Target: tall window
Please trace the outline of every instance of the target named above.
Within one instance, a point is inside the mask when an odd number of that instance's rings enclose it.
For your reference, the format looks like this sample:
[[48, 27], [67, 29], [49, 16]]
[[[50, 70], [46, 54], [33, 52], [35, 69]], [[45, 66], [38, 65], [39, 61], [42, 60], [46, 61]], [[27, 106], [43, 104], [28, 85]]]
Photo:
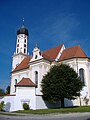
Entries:
[[16, 89], [17, 79], [15, 79], [15, 91], [16, 93]]
[[38, 56], [36, 54], [35, 58], [36, 60]]
[[26, 53], [26, 49], [24, 47], [24, 53]]
[[19, 40], [18, 38], [18, 42], [19, 44]]
[[17, 44], [17, 47], [19, 47], [19, 44]]
[[24, 47], [26, 47], [26, 44], [24, 44]]
[[24, 41], [26, 44], [26, 39]]
[[17, 47], [17, 52], [18, 54], [19, 50]]
[[79, 75], [83, 83], [85, 83], [84, 76], [84, 70], [85, 69], [81, 68], [79, 70]]
[[17, 83], [17, 79], [15, 79], [15, 86]]
[[35, 84], [38, 85], [38, 73], [39, 72], [35, 71]]

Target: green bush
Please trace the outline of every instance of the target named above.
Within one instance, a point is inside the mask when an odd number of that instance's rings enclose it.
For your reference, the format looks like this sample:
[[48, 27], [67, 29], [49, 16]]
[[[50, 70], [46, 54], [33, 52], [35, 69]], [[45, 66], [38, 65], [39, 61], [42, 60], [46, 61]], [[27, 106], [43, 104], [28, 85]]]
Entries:
[[4, 106], [4, 102], [3, 100], [0, 104], [0, 111], [3, 111]]
[[25, 110], [29, 110], [29, 105], [26, 103], [23, 104], [23, 109]]

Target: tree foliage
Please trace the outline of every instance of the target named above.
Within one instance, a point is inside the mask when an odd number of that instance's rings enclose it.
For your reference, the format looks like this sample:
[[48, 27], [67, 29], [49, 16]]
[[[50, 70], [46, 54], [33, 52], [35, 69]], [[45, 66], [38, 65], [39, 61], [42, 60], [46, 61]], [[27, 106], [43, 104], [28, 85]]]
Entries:
[[43, 99], [48, 101], [49, 102], [55, 103], [65, 98], [72, 100], [70, 99], [74, 99], [78, 96], [80, 96], [80, 91], [82, 90], [83, 84], [80, 78], [79, 76], [78, 78], [78, 74], [74, 71], [74, 69], [69, 66], [65, 64], [63, 64], [56, 66], [56, 65], [51, 68], [50, 70], [43, 78], [41, 86], [42, 86]]
[[23, 104], [23, 109], [25, 110], [29, 110], [29, 105], [26, 103]]
[[3, 100], [0, 104], [0, 111], [3, 111], [4, 106], [4, 102]]
[[6, 94], [10, 94], [10, 86], [7, 86], [6, 90]]
[[0, 88], [0, 96], [1, 96], [5, 95], [5, 91], [4, 90]]

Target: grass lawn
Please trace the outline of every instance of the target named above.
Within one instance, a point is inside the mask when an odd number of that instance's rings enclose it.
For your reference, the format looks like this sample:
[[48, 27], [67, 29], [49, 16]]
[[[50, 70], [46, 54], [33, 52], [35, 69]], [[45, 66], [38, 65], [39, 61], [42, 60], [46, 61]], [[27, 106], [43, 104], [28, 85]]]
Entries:
[[58, 113], [67, 113], [80, 112], [90, 112], [90, 106], [82, 106], [80, 107], [73, 107], [65, 108], [53, 109], [49, 109], [35, 110], [20, 110], [16, 112], [18, 113], [22, 113], [35, 114], [45, 114]]

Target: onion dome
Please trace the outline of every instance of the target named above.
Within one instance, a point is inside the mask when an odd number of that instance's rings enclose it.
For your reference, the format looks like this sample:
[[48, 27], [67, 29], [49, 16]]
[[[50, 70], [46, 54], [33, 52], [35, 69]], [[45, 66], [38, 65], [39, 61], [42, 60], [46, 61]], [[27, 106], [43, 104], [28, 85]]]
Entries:
[[28, 36], [29, 34], [28, 35], [28, 31], [23, 25], [21, 28], [17, 30], [17, 35], [22, 34], [24, 34]]
[[28, 36], [29, 35], [28, 31], [29, 30], [25, 28], [24, 24], [24, 20], [23, 19], [23, 23], [22, 27], [17, 30], [17, 35], [22, 34], [24, 34]]

